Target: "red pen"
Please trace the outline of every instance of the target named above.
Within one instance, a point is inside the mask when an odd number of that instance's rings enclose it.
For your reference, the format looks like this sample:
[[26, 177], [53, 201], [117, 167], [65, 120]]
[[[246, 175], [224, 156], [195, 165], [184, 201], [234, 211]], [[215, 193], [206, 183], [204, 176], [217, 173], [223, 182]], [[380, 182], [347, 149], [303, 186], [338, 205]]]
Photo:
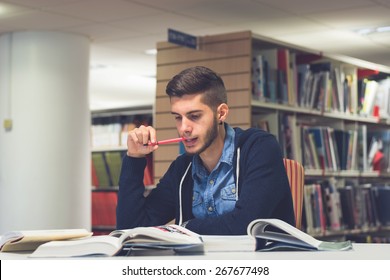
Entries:
[[164, 140], [158, 141], [154, 143], [153, 143], [149, 141], [149, 143], [148, 144], [144, 144], [144, 146], [149, 146], [160, 145], [167, 144], [176, 143], [180, 142], [184, 140], [184, 138], [180, 137], [178, 138], [176, 138]]

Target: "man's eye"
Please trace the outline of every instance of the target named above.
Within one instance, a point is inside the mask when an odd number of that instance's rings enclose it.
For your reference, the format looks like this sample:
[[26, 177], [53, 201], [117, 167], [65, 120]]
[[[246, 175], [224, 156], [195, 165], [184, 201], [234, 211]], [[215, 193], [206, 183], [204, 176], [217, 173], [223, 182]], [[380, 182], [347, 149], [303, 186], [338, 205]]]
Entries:
[[192, 120], [196, 120], [200, 118], [200, 115], [191, 115], [188, 117]]
[[178, 121], [182, 119], [182, 117], [180, 116], [175, 116], [174, 119]]

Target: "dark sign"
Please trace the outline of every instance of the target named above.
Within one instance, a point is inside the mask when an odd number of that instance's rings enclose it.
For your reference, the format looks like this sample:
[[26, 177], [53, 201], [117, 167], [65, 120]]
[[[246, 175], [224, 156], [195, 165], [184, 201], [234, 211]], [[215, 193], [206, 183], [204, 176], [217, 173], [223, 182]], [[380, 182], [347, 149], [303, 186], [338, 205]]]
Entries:
[[191, 35], [181, 32], [172, 29], [168, 29], [168, 42], [177, 44], [183, 46], [195, 49], [197, 49], [197, 37], [192, 35]]

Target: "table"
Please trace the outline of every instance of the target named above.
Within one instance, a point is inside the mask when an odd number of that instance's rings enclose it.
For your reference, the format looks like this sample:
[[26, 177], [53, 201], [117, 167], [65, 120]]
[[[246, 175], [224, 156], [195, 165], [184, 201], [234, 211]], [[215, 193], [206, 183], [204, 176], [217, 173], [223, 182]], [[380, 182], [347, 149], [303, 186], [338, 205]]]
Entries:
[[[353, 243], [353, 250], [347, 251], [293, 251], [264, 252], [242, 251], [219, 251], [207, 252], [201, 255], [171, 255], [155, 256], [157, 255], [143, 256], [115, 257], [107, 257], [107, 259], [127, 259], [131, 258], [148, 260], [146, 259], [183, 260], [232, 260], [236, 259], [245, 260], [390, 260], [390, 244], [386, 243]], [[9, 260], [28, 259], [29, 253], [10, 253], [2, 252], [0, 255], [0, 260]], [[82, 259], [93, 259], [93, 257], [86, 257]], [[98, 257], [101, 259], [105, 257]]]

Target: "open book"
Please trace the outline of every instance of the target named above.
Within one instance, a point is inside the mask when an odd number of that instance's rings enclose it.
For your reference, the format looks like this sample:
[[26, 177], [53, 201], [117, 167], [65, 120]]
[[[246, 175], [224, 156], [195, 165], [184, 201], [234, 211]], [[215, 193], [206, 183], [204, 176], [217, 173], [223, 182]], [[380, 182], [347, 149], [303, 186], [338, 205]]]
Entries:
[[55, 240], [65, 240], [84, 237], [91, 236], [92, 233], [84, 229], [58, 229], [54, 230], [36, 230], [16, 231], [12, 231], [8, 232], [1, 236], [0, 243], [0, 252], [25, 251], [31, 251], [36, 249], [40, 245], [47, 242]]
[[76, 257], [96, 255], [106, 256], [129, 255], [131, 252], [143, 250], [170, 250], [177, 253], [199, 253], [203, 252], [203, 243], [199, 235], [192, 232], [178, 225], [167, 225], [151, 227], [138, 227], [133, 229], [119, 230], [112, 231], [109, 235], [92, 236], [84, 239], [64, 241], [54, 241], [43, 244], [36, 249], [29, 257]]
[[258, 219], [251, 222], [248, 226], [247, 233], [256, 239], [256, 251], [265, 251], [288, 250], [315, 250], [326, 251], [337, 250], [339, 251], [352, 249], [352, 245], [351, 241], [330, 242], [326, 241], [321, 241], [303, 232], [291, 225], [281, 220], [275, 219]]

